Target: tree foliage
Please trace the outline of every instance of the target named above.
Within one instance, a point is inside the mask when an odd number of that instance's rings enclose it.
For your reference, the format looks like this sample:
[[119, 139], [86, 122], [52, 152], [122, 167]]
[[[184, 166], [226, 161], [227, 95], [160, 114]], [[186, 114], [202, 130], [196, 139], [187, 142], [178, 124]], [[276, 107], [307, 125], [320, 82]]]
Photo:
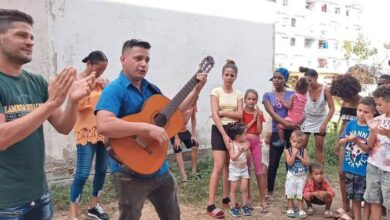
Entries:
[[[371, 43], [362, 35], [364, 34], [359, 34], [359, 35], [356, 40], [357, 41], [344, 41], [343, 46], [344, 52], [345, 50], [344, 56], [348, 61], [352, 58], [357, 58], [360, 62], [378, 53], [378, 52], [377, 48], [373, 47], [370, 46]], [[390, 43], [388, 46], [390, 47]]]

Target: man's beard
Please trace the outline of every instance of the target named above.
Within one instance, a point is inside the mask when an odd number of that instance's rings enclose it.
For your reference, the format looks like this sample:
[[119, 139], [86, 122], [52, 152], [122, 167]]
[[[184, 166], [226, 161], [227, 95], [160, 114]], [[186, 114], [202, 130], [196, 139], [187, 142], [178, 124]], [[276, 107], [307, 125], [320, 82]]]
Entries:
[[23, 65], [27, 63], [31, 62], [32, 59], [30, 57], [26, 57], [14, 55], [12, 54], [8, 54], [8, 57], [11, 62], [18, 64]]

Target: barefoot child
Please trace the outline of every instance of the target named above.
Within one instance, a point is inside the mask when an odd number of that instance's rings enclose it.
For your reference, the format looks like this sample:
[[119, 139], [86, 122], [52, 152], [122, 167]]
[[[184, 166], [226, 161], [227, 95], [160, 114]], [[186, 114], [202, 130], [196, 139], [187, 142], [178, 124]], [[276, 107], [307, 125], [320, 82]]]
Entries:
[[307, 215], [314, 215], [314, 210], [311, 204], [321, 205], [325, 205], [324, 217], [329, 218], [334, 217], [330, 209], [335, 193], [330, 183], [324, 176], [323, 168], [321, 164], [314, 162], [309, 167], [310, 178], [307, 179], [304, 189], [303, 194], [304, 199], [307, 205]]
[[[366, 115], [374, 115], [376, 107], [374, 99], [371, 97], [363, 97], [359, 102], [357, 109], [357, 119], [352, 120], [347, 123], [343, 132], [340, 137], [339, 143], [344, 146], [344, 155], [342, 169], [346, 176], [346, 190], [348, 199], [352, 200], [352, 206], [354, 219], [358, 220], [362, 219], [361, 214], [361, 203], [363, 201], [363, 196], [366, 189], [366, 172], [368, 153], [369, 151], [367, 139], [369, 135], [369, 128], [366, 121]], [[369, 209], [368, 204], [365, 202], [365, 215], [364, 219], [368, 219]]]
[[[247, 130], [247, 140], [250, 144], [251, 157], [248, 157], [248, 167], [250, 172], [251, 161], [253, 161], [254, 168], [259, 190], [260, 190], [260, 201], [261, 213], [265, 213], [269, 212], [265, 197], [265, 187], [266, 185], [264, 172], [262, 172], [262, 149], [260, 138], [259, 136], [262, 131], [263, 126], [262, 125], [265, 120], [262, 111], [257, 107], [258, 97], [258, 92], [252, 89], [248, 89], [245, 94], [244, 99], [245, 105], [243, 113], [243, 122], [246, 126]], [[249, 199], [250, 197], [250, 188], [248, 183], [248, 187]]]
[[245, 216], [251, 216], [251, 211], [248, 205], [248, 188], [249, 176], [247, 164], [247, 155], [249, 152], [249, 144], [246, 139], [246, 126], [241, 123], [230, 124], [227, 130], [227, 132], [232, 141], [228, 147], [230, 158], [229, 170], [230, 192], [231, 205], [230, 210], [230, 214], [234, 217], [240, 217], [240, 208], [236, 206], [236, 195], [239, 184], [241, 186], [242, 204], [245, 204], [242, 208], [242, 214]]
[[[284, 119], [286, 120], [293, 123], [300, 124], [304, 121], [305, 113], [305, 106], [307, 101], [307, 97], [306, 94], [309, 86], [308, 82], [306, 78], [300, 77], [302, 78], [299, 78], [295, 85], [295, 91], [294, 95], [291, 96], [287, 103], [282, 101], [282, 105], [288, 109], [288, 114], [286, 118]], [[279, 138], [280, 139], [272, 143], [274, 146], [279, 147], [285, 146], [284, 131], [285, 127], [281, 124], [278, 124], [277, 129], [278, 127], [278, 132]]]
[[299, 211], [297, 216], [300, 218], [306, 218], [306, 214], [303, 208], [303, 191], [306, 180], [307, 168], [309, 164], [309, 156], [307, 150], [303, 148], [304, 133], [299, 130], [294, 130], [291, 135], [290, 139], [291, 147], [284, 150], [285, 155], [287, 164], [287, 173], [286, 182], [285, 186], [286, 196], [288, 200], [288, 209], [286, 213], [288, 217], [295, 218], [296, 216], [293, 207], [294, 199], [296, 198], [298, 202], [298, 207]]

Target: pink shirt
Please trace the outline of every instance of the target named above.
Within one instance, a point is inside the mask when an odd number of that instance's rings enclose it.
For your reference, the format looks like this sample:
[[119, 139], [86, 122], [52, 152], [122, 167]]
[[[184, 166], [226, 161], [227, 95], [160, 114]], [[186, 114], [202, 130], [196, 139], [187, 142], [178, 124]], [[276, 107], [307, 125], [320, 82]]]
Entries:
[[305, 94], [301, 94], [296, 92], [294, 94], [295, 98], [294, 103], [293, 101], [291, 109], [288, 110], [288, 114], [286, 118], [285, 119], [290, 122], [295, 123], [300, 123], [303, 121], [305, 114], [305, 106], [307, 101], [307, 97]]

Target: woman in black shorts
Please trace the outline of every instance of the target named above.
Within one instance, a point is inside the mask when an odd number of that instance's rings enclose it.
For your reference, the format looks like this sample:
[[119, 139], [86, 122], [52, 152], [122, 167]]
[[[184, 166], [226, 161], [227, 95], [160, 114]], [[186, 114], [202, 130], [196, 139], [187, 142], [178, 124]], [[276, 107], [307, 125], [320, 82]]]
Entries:
[[231, 142], [231, 140], [225, 130], [226, 124], [237, 122], [242, 119], [243, 111], [243, 99], [240, 92], [233, 88], [233, 84], [237, 77], [238, 69], [234, 62], [228, 59], [226, 63], [223, 67], [222, 72], [223, 85], [212, 90], [211, 95], [211, 102], [212, 116], [214, 123], [212, 126], [211, 142], [213, 153], [214, 165], [212, 173], [210, 177], [209, 190], [209, 196], [208, 200], [207, 213], [214, 218], [224, 218], [224, 212], [215, 206], [215, 198], [221, 173], [223, 172], [223, 196], [222, 203], [228, 207], [230, 200], [228, 196], [228, 190], [229, 186], [228, 177], [228, 172], [229, 154], [226, 145]]

